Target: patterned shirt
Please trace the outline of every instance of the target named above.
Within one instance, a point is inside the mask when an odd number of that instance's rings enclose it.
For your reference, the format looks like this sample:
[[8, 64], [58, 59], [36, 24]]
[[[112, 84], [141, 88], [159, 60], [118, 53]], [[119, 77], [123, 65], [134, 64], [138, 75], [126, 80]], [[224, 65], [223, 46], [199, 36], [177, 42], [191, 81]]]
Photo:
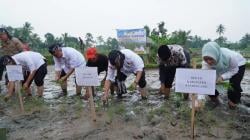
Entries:
[[170, 58], [164, 63], [160, 60], [160, 65], [169, 66], [181, 66], [186, 65], [187, 61], [185, 56], [183, 47], [182, 47], [179, 45], [168, 45], [169, 48], [171, 52]]
[[2, 47], [0, 49], [1, 55], [11, 55], [11, 56], [20, 52], [22, 52], [23, 49], [22, 48], [23, 44], [16, 38], [12, 37], [11, 39], [5, 42], [2, 42]]

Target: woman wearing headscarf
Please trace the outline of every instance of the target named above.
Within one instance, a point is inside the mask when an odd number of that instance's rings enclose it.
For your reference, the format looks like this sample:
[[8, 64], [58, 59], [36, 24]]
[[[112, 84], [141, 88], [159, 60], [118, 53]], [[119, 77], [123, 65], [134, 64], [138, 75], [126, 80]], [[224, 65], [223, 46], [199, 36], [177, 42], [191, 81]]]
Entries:
[[[228, 102], [229, 107], [232, 108], [236, 107], [236, 106], [240, 101], [242, 89], [240, 85], [244, 75], [245, 69], [246, 60], [245, 59], [242, 55], [234, 51], [230, 50], [226, 48], [220, 48], [220, 46], [215, 42], [208, 42], [203, 46], [202, 51], [202, 59], [203, 57], [202, 69], [216, 69], [217, 79], [216, 83], [220, 83], [226, 80], [229, 80], [230, 85], [231, 85], [227, 92], [229, 101]], [[218, 100], [217, 98], [219, 94], [220, 93], [216, 90], [214, 95], [210, 96], [211, 100], [217, 102]]]

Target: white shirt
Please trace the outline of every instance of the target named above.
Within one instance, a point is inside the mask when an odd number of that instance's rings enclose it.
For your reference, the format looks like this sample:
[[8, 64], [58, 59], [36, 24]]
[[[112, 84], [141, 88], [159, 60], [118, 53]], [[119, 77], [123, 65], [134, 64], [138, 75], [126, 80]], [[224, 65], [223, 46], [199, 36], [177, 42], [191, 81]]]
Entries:
[[61, 47], [63, 56], [61, 58], [57, 58], [53, 56], [53, 57], [55, 64], [55, 70], [57, 71], [61, 71], [62, 69], [67, 73], [70, 69], [82, 66], [85, 66], [86, 64], [85, 58], [83, 56], [80, 52], [73, 48], [69, 47]]
[[12, 56], [12, 57], [16, 63], [16, 64], [21, 65], [22, 65], [23, 68], [28, 71], [32, 71], [36, 70], [42, 65], [45, 63], [44, 58], [45, 60], [44, 56], [43, 56], [39, 53], [31, 51], [26, 51], [22, 52]]
[[[121, 69], [121, 72], [127, 76], [128, 76], [133, 73], [135, 74], [135, 73], [139, 71], [143, 71], [144, 65], [142, 58], [134, 52], [128, 49], [123, 49], [119, 51], [125, 55], [125, 58], [123, 66]], [[115, 81], [116, 68], [109, 62], [108, 68], [107, 79], [108, 80]]]
[[[234, 51], [232, 51], [226, 48], [221, 48], [221, 52], [222, 51], [228, 55], [229, 55], [230, 59], [229, 57], [229, 66], [228, 68], [221, 71], [217, 71], [217, 76], [221, 76], [224, 80], [228, 80], [229, 79], [238, 72], [239, 68], [239, 66], [245, 65], [246, 63], [246, 59], [240, 54]], [[203, 61], [202, 64], [202, 69], [212, 69], [207, 63]]]

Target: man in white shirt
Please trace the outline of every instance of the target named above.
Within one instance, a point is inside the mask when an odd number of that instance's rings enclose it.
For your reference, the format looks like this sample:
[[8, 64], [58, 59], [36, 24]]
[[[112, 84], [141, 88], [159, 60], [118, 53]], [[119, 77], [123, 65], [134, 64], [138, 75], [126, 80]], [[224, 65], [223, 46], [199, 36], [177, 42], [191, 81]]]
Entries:
[[[60, 44], [56, 43], [57, 44], [54, 44], [49, 47], [49, 51], [53, 56], [54, 61], [55, 65], [55, 72], [56, 70], [55, 80], [60, 82], [61, 83], [62, 93], [61, 95], [66, 96], [67, 94], [67, 78], [74, 72], [75, 68], [85, 66], [86, 64], [86, 62], [82, 54], [78, 51], [73, 48], [69, 47], [64, 47]], [[77, 95], [81, 95], [81, 87], [76, 84], [76, 93]]]
[[[117, 81], [118, 87], [119, 89], [119, 84], [120, 82], [124, 82], [129, 75], [133, 73], [134, 74], [136, 75], [134, 82], [135, 85], [139, 85], [140, 89], [140, 94], [141, 92], [142, 99], [146, 99], [146, 89], [145, 91], [146, 83], [145, 77], [144, 64], [142, 58], [138, 55], [132, 51], [127, 49], [123, 49], [119, 51], [117, 50], [115, 50], [111, 51], [108, 56], [109, 62], [107, 76], [104, 87], [104, 93], [103, 100], [107, 100], [108, 94], [111, 84], [111, 82], [115, 82], [116, 79]], [[118, 98], [123, 93], [119, 93], [118, 91]], [[117, 76], [115, 78], [115, 72], [117, 72]]]
[[[7, 56], [9, 55], [4, 56], [1, 63], [3, 63], [3, 65], [21, 65], [23, 69], [24, 77], [24, 81], [22, 81], [24, 89], [29, 96], [31, 95], [30, 88], [30, 86], [33, 80], [34, 80], [37, 87], [37, 93], [39, 97], [42, 97], [43, 96], [44, 86], [44, 79], [47, 73], [47, 65], [45, 61], [45, 58], [39, 53], [31, 51], [25, 51], [27, 52], [22, 52], [12, 56]], [[8, 85], [8, 93], [5, 97], [5, 100], [8, 100], [12, 95], [14, 91], [14, 82], [12, 81], [8, 81], [7, 79]]]

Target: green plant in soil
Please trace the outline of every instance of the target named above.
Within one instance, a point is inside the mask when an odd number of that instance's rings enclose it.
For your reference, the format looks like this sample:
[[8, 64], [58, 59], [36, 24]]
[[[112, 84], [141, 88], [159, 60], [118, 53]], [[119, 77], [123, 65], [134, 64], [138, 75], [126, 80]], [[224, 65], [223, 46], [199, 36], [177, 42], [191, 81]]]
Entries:
[[25, 111], [31, 111], [42, 110], [46, 108], [46, 104], [43, 99], [44, 98], [31, 97], [29, 97], [25, 99], [24, 106]]
[[66, 107], [68, 106], [65, 104], [61, 104], [59, 107], [59, 112], [61, 115], [65, 115], [67, 111]]
[[119, 103], [115, 104], [111, 104], [111, 107], [110, 105], [107, 111], [108, 116], [110, 120], [112, 120], [116, 114], [117, 115], [123, 116], [126, 111], [125, 107], [122, 103]]

